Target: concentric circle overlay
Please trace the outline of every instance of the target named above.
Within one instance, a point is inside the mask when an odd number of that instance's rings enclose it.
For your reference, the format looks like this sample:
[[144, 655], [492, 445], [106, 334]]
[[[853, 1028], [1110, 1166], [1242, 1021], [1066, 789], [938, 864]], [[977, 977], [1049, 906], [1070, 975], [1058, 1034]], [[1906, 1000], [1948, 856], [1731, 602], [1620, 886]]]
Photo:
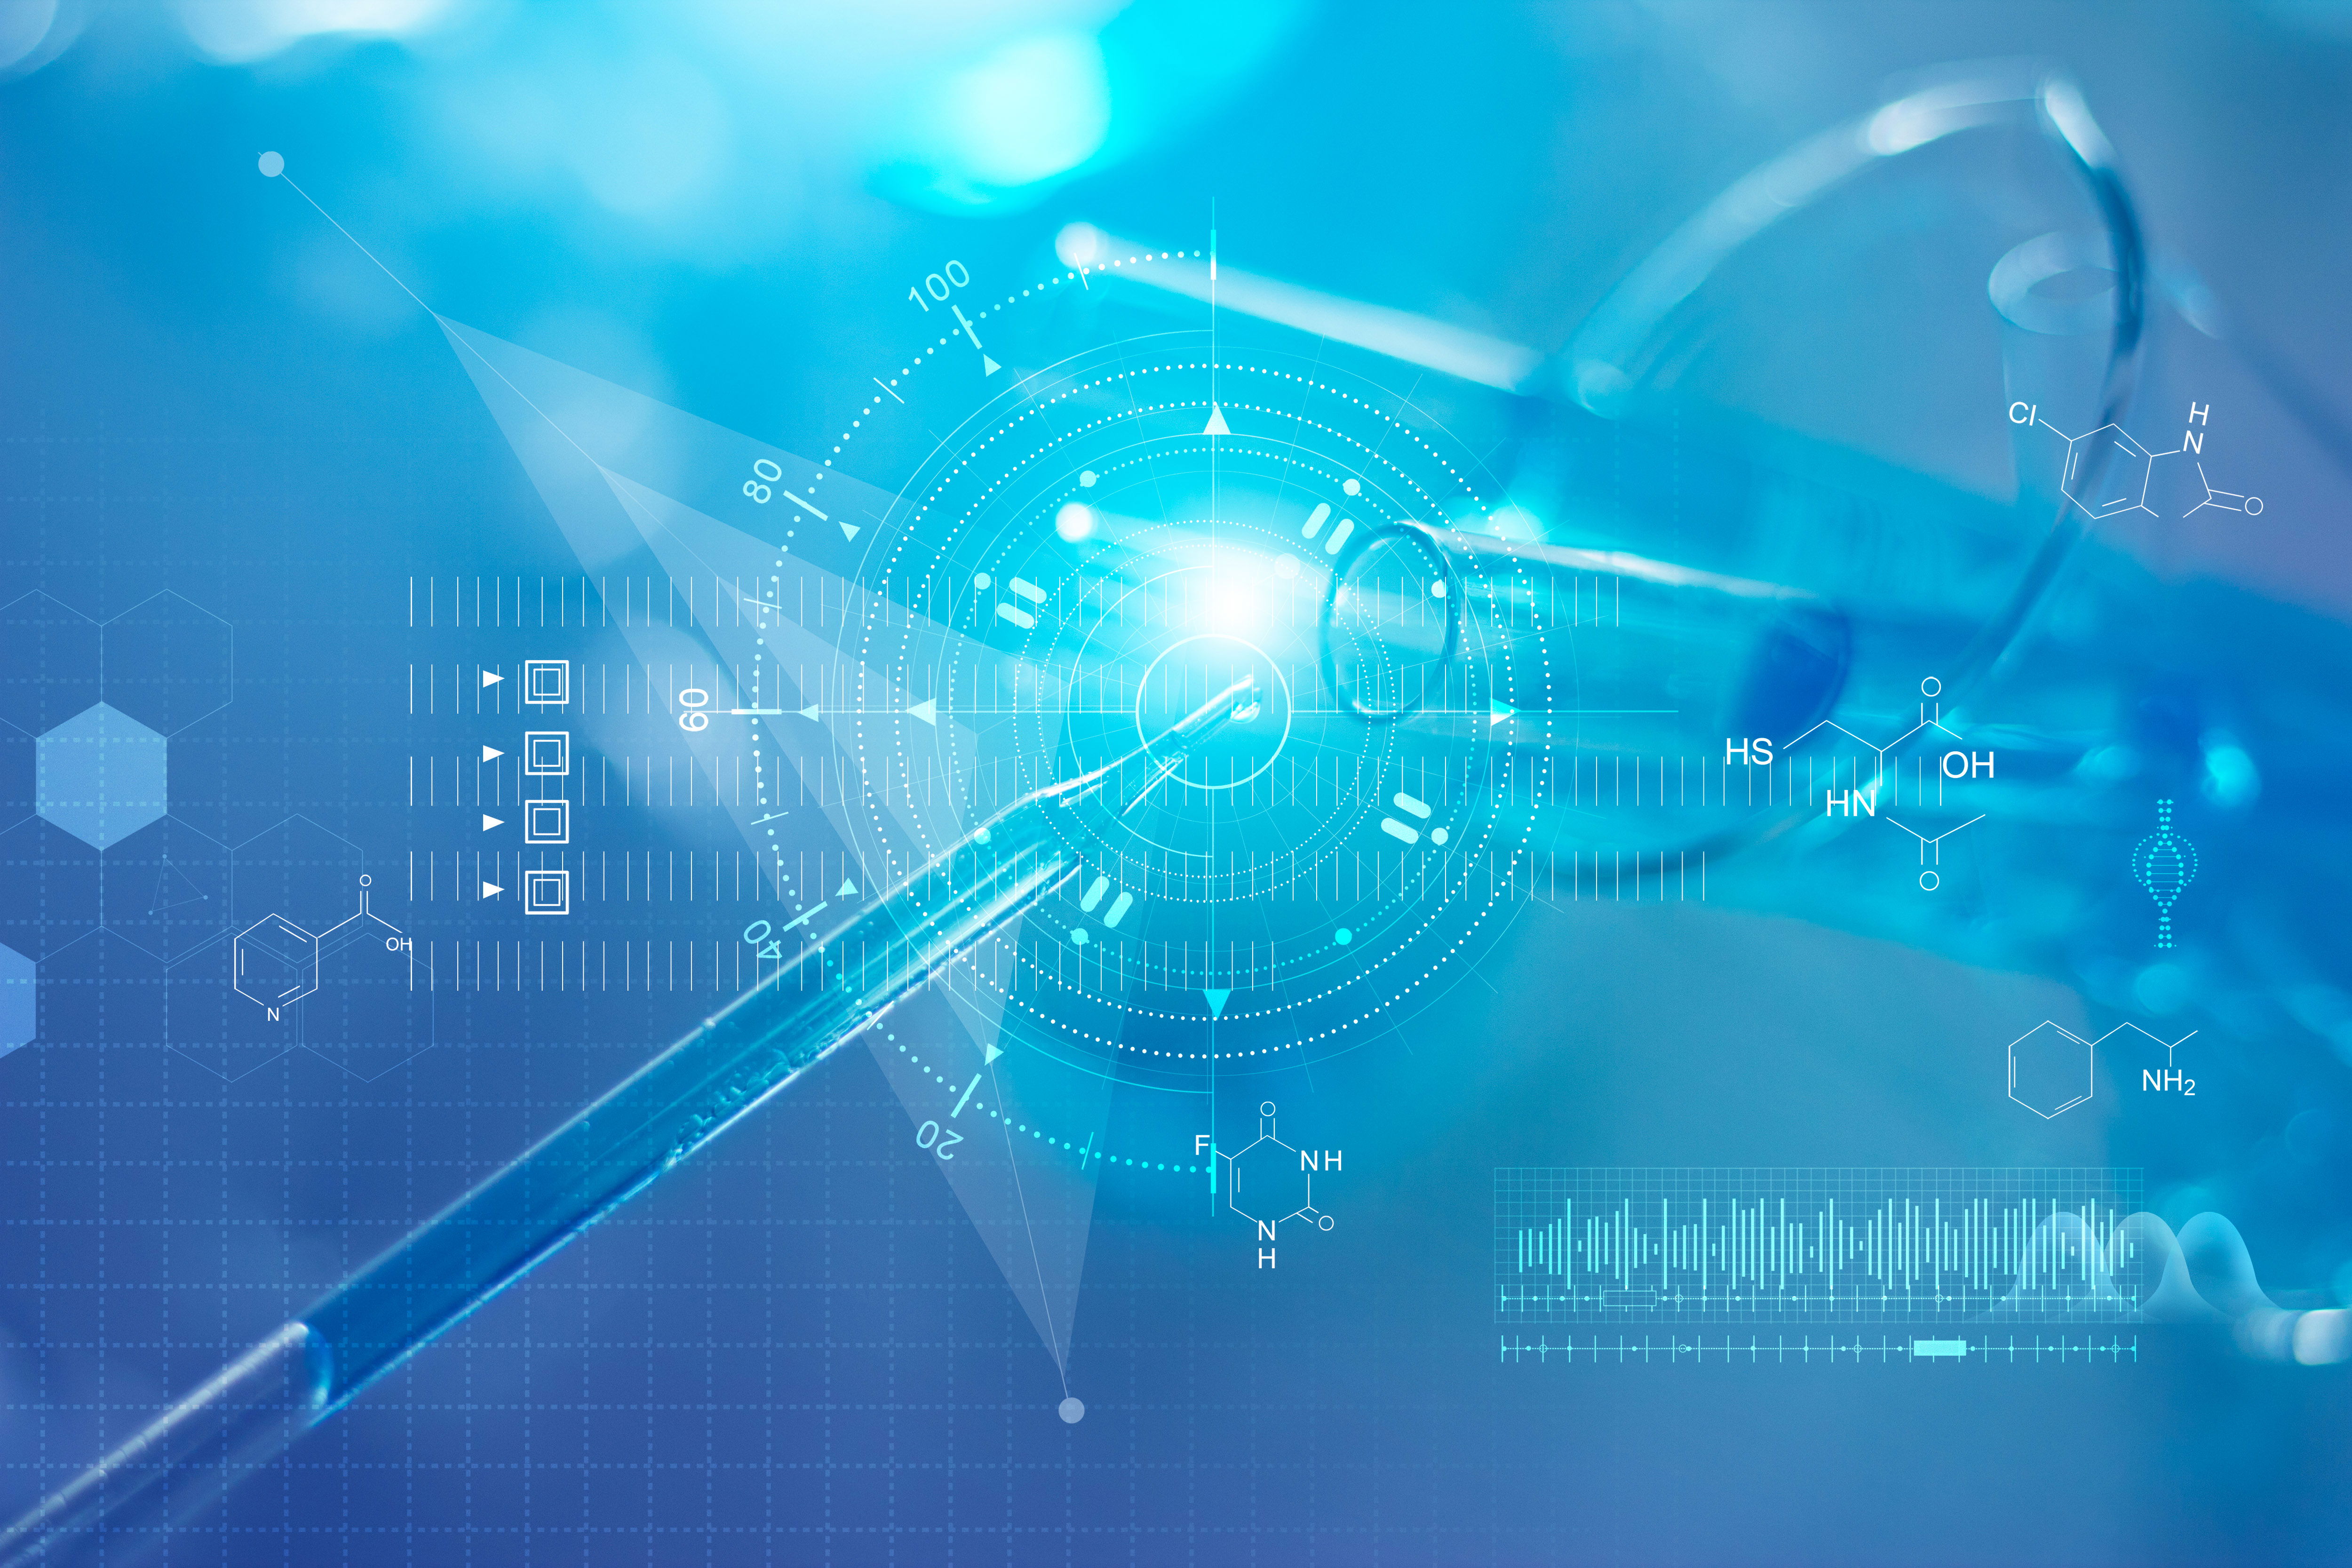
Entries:
[[[975, 320], [997, 372], [956, 374], [944, 348], [856, 405], [859, 468], [895, 487], [895, 505], [866, 542], [858, 586], [904, 610], [866, 615], [844, 641], [894, 707], [937, 715], [890, 731], [905, 753], [869, 761], [861, 800], [878, 842], [909, 814], [968, 825], [1031, 791], [1129, 757], [1242, 674], [1255, 678], [1256, 702], [1161, 773], [1144, 767], [1069, 816], [1066, 832], [1081, 869], [973, 972], [1019, 1042], [1126, 1079], [1195, 1088], [1206, 1074], [1295, 1066], [1381, 1037], [1444, 993], [1505, 926], [1514, 887], [1526, 897], [1530, 799], [1546, 758], [1493, 719], [1516, 645], [1475, 635], [1425, 531], [1478, 527], [1504, 500], [1476, 462], [1403, 396], [1315, 348], [1139, 323], [1079, 293], [1076, 277], [1019, 288]], [[1337, 577], [1343, 584], [1335, 648], [1319, 633]]]
[[1254, 679], [1255, 697], [1234, 709], [1230, 732], [1247, 732], [1254, 742], [1246, 773], [1227, 767], [1221, 777], [1203, 757], [1187, 754], [1166, 759], [1175, 766], [1171, 778], [1189, 788], [1229, 791], [1252, 784], [1274, 768], [1290, 734], [1292, 702], [1288, 679], [1281, 666], [1263, 650], [1239, 637], [1220, 633], [1202, 633], [1181, 637], [1152, 658], [1137, 685], [1135, 731], [1139, 743], [1156, 759], [1151, 744], [1210, 698], [1246, 676]]

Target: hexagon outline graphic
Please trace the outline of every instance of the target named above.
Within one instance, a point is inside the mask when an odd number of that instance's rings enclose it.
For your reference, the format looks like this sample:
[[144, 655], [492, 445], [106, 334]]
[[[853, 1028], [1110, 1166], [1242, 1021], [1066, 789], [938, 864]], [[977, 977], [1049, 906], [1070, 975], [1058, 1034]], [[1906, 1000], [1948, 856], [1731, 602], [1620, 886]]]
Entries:
[[[98, 622], [84, 612], [42, 589], [32, 589], [0, 605], [0, 618], [4, 618], [19, 605], [33, 599], [44, 599], [66, 614], [86, 624], [102, 638], [103, 623]], [[8, 728], [28, 735], [37, 735], [44, 731], [27, 731], [12, 721], [0, 718], [0, 723], [6, 723]], [[102, 684], [94, 680], [102, 694]], [[92, 671], [94, 679], [99, 672]]]
[[100, 931], [100, 896], [106, 857], [85, 840], [36, 813], [0, 828], [0, 940], [41, 962]]
[[360, 846], [341, 834], [326, 827], [306, 813], [295, 812], [279, 818], [264, 827], [227, 846], [232, 853], [247, 847], [270, 833], [295, 822], [302, 822], [347, 845], [356, 853], [363, 855]]
[[349, 985], [354, 949], [365, 953], [379, 940], [383, 952], [401, 954], [394, 962], [407, 968], [410, 994], [423, 998], [424, 1039], [409, 1039], [408, 1049], [369, 1072], [361, 1070], [348, 1055], [338, 1052], [351, 1041], [311, 1038], [309, 1031], [320, 1022], [315, 1015], [306, 1016], [301, 1047], [359, 1083], [374, 1083], [440, 1045], [437, 1014], [437, 983], [431, 956], [418, 956], [414, 941], [400, 928], [373, 911], [368, 876], [362, 875], [357, 911], [320, 933], [320, 990], [327, 990], [331, 965], [337, 985]]
[[[2045, 1020], [2012, 1041], [2007, 1048], [2008, 1095], [2013, 1101], [2047, 1121], [2093, 1099], [2095, 1089], [2095, 1045], [2053, 1021]], [[2062, 1058], [2076, 1047], [2082, 1050], [2083, 1072], [2079, 1094], [2072, 1093], [2071, 1068], [2062, 1066], [2056, 1073], [2047, 1075], [2055, 1087], [2044, 1088], [2040, 1080], [2044, 1075], [2038, 1073], [2026, 1086], [2026, 1094], [2020, 1095], [2019, 1049], [2046, 1030], [2054, 1032], [2065, 1044], [2045, 1042], [2041, 1047], [2029, 1049], [2029, 1058], [2049, 1050]], [[2052, 1109], [2043, 1109], [2043, 1103], [2053, 1103]]]
[[224, 689], [227, 694], [221, 702], [163, 733], [174, 736], [203, 720], [226, 710], [234, 701], [234, 624], [205, 606], [169, 588], [152, 594], [99, 624], [100, 664], [99, 675], [102, 702], [105, 685], [105, 628], [132, 615], [159, 599], [171, 598], [201, 615], [220, 624], [227, 638], [227, 667], [224, 674]]
[[165, 736], [101, 700], [45, 731], [35, 740], [36, 815], [101, 852], [163, 816], [168, 807], [169, 742]]
[[268, 1011], [274, 1020], [279, 1010], [317, 991], [319, 984], [318, 937], [274, 912], [256, 922], [234, 938], [232, 988]]
[[[104, 917], [105, 911], [101, 905], [100, 918], [94, 930], [103, 931], [162, 964], [166, 970], [199, 955], [232, 935], [227, 928], [228, 917], [225, 910], [221, 917], [222, 925], [200, 940], [171, 955], [157, 952]], [[159, 820], [181, 829], [216, 847], [221, 851], [225, 867], [231, 847], [225, 842], [168, 810]], [[162, 864], [167, 873], [171, 865], [167, 856]], [[168, 896], [159, 888], [159, 896]]]
[[342, 834], [326, 827], [306, 813], [296, 812], [287, 815], [256, 832], [229, 845], [230, 867], [229, 896], [232, 911], [237, 907], [241, 868], [251, 864], [244, 853], [270, 835], [299, 823], [346, 847], [352, 857], [352, 875], [365, 875], [366, 853], [361, 846]]

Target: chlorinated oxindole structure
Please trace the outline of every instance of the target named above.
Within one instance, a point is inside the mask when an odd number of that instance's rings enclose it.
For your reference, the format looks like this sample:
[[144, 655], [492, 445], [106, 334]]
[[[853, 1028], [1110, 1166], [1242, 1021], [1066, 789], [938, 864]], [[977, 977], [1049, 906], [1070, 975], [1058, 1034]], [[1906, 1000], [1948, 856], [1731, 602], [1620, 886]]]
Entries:
[[1335, 1217], [1314, 1207], [1311, 1184], [1317, 1172], [1339, 1172], [1342, 1167], [1342, 1150], [1304, 1151], [1285, 1143], [1276, 1134], [1276, 1104], [1270, 1100], [1260, 1104], [1261, 1131], [1256, 1140], [1232, 1154], [1215, 1154], [1224, 1163], [1229, 1208], [1257, 1226], [1257, 1268], [1277, 1268], [1276, 1242], [1278, 1225], [1288, 1220], [1306, 1220], [1325, 1232], [1334, 1227]]
[[2171, 915], [2173, 905], [2197, 875], [2198, 858], [2192, 843], [2173, 828], [2173, 800], [2167, 798], [2158, 801], [2158, 829], [2140, 841], [2132, 853], [2132, 875], [2155, 902], [2159, 916], [2155, 946], [2161, 951], [2175, 946]]
[[2037, 405], [2021, 400], [2010, 405], [2007, 415], [2011, 424], [2039, 426], [2066, 443], [2059, 487], [2068, 500], [2096, 520], [2135, 511], [2159, 516], [2148, 501], [2156, 464], [2165, 458], [2191, 455], [2205, 498], [2181, 514], [2185, 516], [2210, 508], [2259, 516], [2264, 508], [2261, 497], [2215, 489], [2202, 469], [2201, 456], [2210, 405], [2191, 402], [2181, 445], [2164, 452], [2150, 451], [2116, 425], [2109, 424], [2081, 436], [2068, 436], [2040, 417]]

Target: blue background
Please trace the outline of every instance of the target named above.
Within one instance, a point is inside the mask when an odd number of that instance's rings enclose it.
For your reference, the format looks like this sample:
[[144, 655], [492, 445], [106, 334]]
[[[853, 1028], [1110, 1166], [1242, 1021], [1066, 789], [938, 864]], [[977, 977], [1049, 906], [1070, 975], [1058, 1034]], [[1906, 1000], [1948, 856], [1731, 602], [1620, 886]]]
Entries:
[[[173, 740], [173, 816], [222, 847], [304, 817], [391, 886], [412, 847], [455, 845], [448, 815], [407, 805], [405, 757], [463, 734], [408, 715], [411, 576], [558, 576], [574, 564], [435, 325], [253, 161], [265, 147], [436, 310], [735, 428], [810, 452], [937, 257], [1027, 272], [1073, 216], [1139, 236], [1196, 236], [1211, 199], [1235, 264], [1552, 348], [1622, 271], [1734, 176], [1877, 98], [1889, 74], [1952, 58], [2034, 53], [2072, 68], [2122, 153], [2149, 221], [2260, 338], [2337, 399], [2349, 304], [2340, 285], [2352, 14], [2338, 5], [1185, 7], [1032, 5], [995, 17], [907, 5], [866, 23], [741, 6], [462, 7], [388, 38], [328, 33], [226, 59], [161, 6], [102, 11], [59, 57], [0, 85], [0, 573], [101, 620], [169, 587], [236, 626], [235, 702]], [[2251, 1358], [2222, 1331], [2142, 1330], [2139, 1363], [2018, 1368], [1498, 1364], [1486, 1304], [1494, 1165], [2143, 1163], [2166, 1217], [2226, 1209], [2282, 1300], [2331, 1306], [2352, 1247], [2346, 1065], [2293, 990], [2342, 980], [2336, 945], [2234, 1024], [2201, 1124], [2175, 1137], [2093, 1121], [2021, 1132], [1977, 1104], [1985, 1032], [2059, 994], [2053, 984], [1763, 910], [1528, 908], [1504, 953], [1412, 1041], [1273, 1085], [1289, 1135], [1349, 1150], [1335, 1231], [1290, 1246], [1278, 1279], [1248, 1268], [1244, 1236], [1164, 1177], [1105, 1174], [1071, 1369], [1090, 1414], [1065, 1427], [1038, 1342], [869, 1063], [852, 1053], [382, 1384], [173, 1552], [184, 1562], [2336, 1562], [2347, 1555], [2347, 1373]], [[228, 1081], [174, 1048], [164, 967], [102, 931], [43, 943], [39, 1039], [0, 1059], [0, 1508], [16, 1510], [607, 1084], [708, 1005], [691, 994], [463, 993], [434, 1019], [449, 1042], [367, 1082], [299, 1050]], [[1047, 32], [1101, 37], [1110, 116], [1099, 150], [1047, 178], [975, 195], [923, 118], [943, 76], [1013, 39]], [[66, 934], [102, 921], [80, 849], [10, 829], [6, 920]], [[2243, 838], [2238, 888], [2341, 879], [2340, 829]], [[2309, 657], [2242, 632], [2239, 676], [2315, 684], [2347, 609], [2313, 592]], [[2307, 715], [2306, 775], [2341, 778], [2339, 708]], [[30, 742], [0, 745], [6, 817], [31, 810]], [[418, 936], [457, 937], [450, 910], [378, 902]], [[2340, 534], [2332, 550], [2263, 566], [2319, 583], [2344, 570]], [[515, 631], [446, 645], [476, 660], [523, 658]], [[2305, 521], [2343, 520], [2341, 482], [2297, 496]], [[690, 839], [697, 822], [646, 813], [646, 842]], [[229, 899], [229, 853], [187, 857]], [[2239, 604], [2212, 624], [2275, 626]]]

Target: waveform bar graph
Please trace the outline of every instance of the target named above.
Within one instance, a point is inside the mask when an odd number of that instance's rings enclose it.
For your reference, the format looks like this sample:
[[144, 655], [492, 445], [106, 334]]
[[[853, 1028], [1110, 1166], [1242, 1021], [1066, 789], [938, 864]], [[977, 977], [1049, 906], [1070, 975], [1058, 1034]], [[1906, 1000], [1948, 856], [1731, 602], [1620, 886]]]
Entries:
[[1497, 1337], [1498, 1361], [1501, 1364], [1628, 1365], [1871, 1365], [2077, 1366], [2139, 1364], [2139, 1339], [2111, 1331], [2105, 1335], [1978, 1334], [1972, 1338], [1921, 1339], [1886, 1335], [1813, 1336], [1724, 1334], [1710, 1342], [1706, 1336], [1592, 1334], [1580, 1341], [1570, 1335], [1561, 1342], [1507, 1334]]
[[1495, 1173], [1495, 1307], [1496, 1322], [1510, 1324], [1881, 1323], [1937, 1321], [2074, 1322], [2129, 1321], [2145, 1298], [2144, 1260], [2122, 1222], [2140, 1206], [2140, 1173], [2126, 1169], [1812, 1168], [1774, 1169], [1500, 1167]]

